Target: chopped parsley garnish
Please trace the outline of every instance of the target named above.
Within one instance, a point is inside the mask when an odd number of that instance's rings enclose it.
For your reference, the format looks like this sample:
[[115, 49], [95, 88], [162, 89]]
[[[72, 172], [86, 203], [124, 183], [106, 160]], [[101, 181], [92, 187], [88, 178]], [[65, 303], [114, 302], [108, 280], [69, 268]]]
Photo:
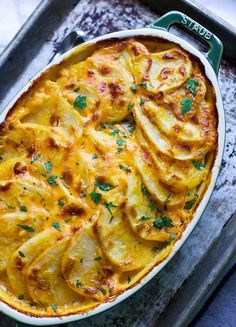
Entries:
[[80, 196], [82, 197], [86, 197], [86, 193], [83, 191], [81, 191]]
[[56, 182], [57, 176], [56, 175], [52, 175], [48, 178], [48, 182], [49, 184], [55, 186], [59, 184]]
[[145, 102], [145, 101], [143, 97], [141, 97], [140, 102], [140, 106], [142, 106]]
[[101, 291], [104, 295], [106, 294], [106, 290], [102, 287], [98, 287], [97, 289]]
[[55, 311], [57, 310], [57, 305], [55, 304], [51, 304], [52, 309]]
[[62, 208], [65, 204], [65, 202], [60, 200], [59, 199], [57, 203], [59, 207], [60, 205]]
[[192, 108], [192, 99], [188, 98], [183, 98], [180, 102], [181, 106], [181, 110], [182, 114], [183, 115], [187, 114]]
[[127, 166], [121, 165], [120, 163], [119, 167], [120, 169], [129, 173], [131, 172], [131, 169]]
[[79, 87], [75, 89], [74, 88], [74, 92], [79, 92], [80, 91], [80, 87]]
[[49, 160], [48, 162], [44, 163], [45, 168], [47, 172], [50, 172], [52, 169], [52, 164]]
[[195, 204], [198, 198], [198, 194], [196, 192], [194, 195], [194, 198], [191, 200], [185, 203], [184, 209], [187, 210], [193, 209], [192, 208]]
[[201, 170], [205, 168], [205, 164], [199, 161], [193, 159], [192, 162], [194, 166], [197, 170]]
[[109, 289], [109, 294], [112, 295], [113, 291], [114, 288], [112, 287], [110, 288]]
[[170, 218], [166, 216], [162, 216], [161, 218], [158, 218], [154, 220], [153, 225], [156, 228], [161, 229], [165, 227], [174, 227], [173, 222]]
[[115, 205], [111, 202], [104, 202], [104, 204], [106, 208], [112, 216], [112, 213], [111, 208], [114, 208], [118, 206], [116, 205]]
[[132, 92], [136, 93], [137, 91], [137, 86], [134, 84], [130, 87]]
[[0, 160], [3, 160], [3, 156], [1, 154], [0, 156]]
[[90, 193], [91, 200], [96, 204], [100, 204], [99, 203], [102, 197], [102, 194], [95, 192], [91, 192], [93, 193]]
[[27, 212], [27, 207], [24, 205], [20, 205], [20, 211], [25, 212]]
[[100, 256], [98, 256], [93, 259], [97, 261], [98, 261], [102, 259], [102, 257]]
[[129, 275], [128, 277], [128, 283], [132, 282], [131, 281], [131, 277]]
[[19, 227], [24, 230], [28, 232], [35, 232], [35, 229], [33, 227], [26, 225], [22, 224], [24, 225], [21, 224], [18, 224]]
[[152, 252], [157, 252], [158, 251], [158, 247], [157, 246], [153, 246], [152, 248]]
[[61, 231], [60, 224], [59, 222], [53, 222], [52, 224], [52, 228], [53, 227], [59, 231]]
[[77, 109], [83, 110], [84, 109], [87, 107], [87, 97], [79, 94], [76, 98], [74, 103], [74, 107]]
[[187, 89], [189, 89], [192, 94], [195, 95], [196, 93], [196, 87], [199, 83], [198, 84], [198, 80], [194, 79], [191, 79], [191, 78], [187, 80], [186, 85]]
[[124, 139], [118, 138], [116, 141], [117, 145], [119, 146], [123, 146], [126, 142]]
[[129, 103], [128, 107], [127, 108], [128, 112], [133, 108], [134, 104], [135, 103]]
[[138, 219], [143, 222], [150, 220], [152, 218], [145, 216], [143, 216]]
[[172, 232], [170, 234], [170, 239], [172, 240], [176, 238], [176, 234]]
[[127, 122], [127, 127], [129, 131], [131, 134], [135, 131], [136, 123], [134, 119], [130, 120]]
[[101, 190], [103, 191], [107, 191], [111, 190], [112, 186], [111, 184], [107, 183], [99, 182], [99, 181], [96, 177], [94, 184], [94, 191], [95, 191], [97, 187]]
[[18, 254], [19, 252], [20, 257], [25, 257], [25, 254], [23, 252], [19, 251]]
[[171, 196], [171, 194], [168, 194], [168, 195], [164, 201], [164, 210], [167, 210], [167, 205]]
[[123, 149], [122, 148], [118, 148], [116, 153], [119, 154], [123, 152]]
[[78, 288], [82, 286], [82, 282], [81, 284], [80, 280], [76, 280], [76, 287]]
[[147, 89], [147, 83], [143, 82], [139, 84], [142, 88]]
[[23, 300], [24, 298], [24, 294], [20, 294], [18, 297], [19, 300]]
[[95, 153], [92, 157], [93, 160], [97, 159], [98, 157], [97, 153], [96, 155]]
[[31, 164], [38, 160], [41, 156], [41, 153], [39, 153], [31, 160]]

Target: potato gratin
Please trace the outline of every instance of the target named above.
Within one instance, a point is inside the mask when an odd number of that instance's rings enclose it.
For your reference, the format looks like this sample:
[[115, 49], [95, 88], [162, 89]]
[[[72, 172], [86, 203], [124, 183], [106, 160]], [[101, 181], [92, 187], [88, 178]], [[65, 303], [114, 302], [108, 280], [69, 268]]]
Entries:
[[60, 64], [52, 67], [38, 79], [30, 89], [18, 101], [9, 113], [1, 126], [0, 171], [0, 299], [21, 311], [40, 316], [57, 316], [86, 311], [106, 301], [112, 300], [120, 293], [135, 284], [156, 265], [166, 258], [192, 218], [195, 210], [208, 185], [217, 145], [217, 116], [213, 89], [198, 61], [175, 44], [157, 39], [138, 38], [97, 43], [81, 60], [81, 46]]

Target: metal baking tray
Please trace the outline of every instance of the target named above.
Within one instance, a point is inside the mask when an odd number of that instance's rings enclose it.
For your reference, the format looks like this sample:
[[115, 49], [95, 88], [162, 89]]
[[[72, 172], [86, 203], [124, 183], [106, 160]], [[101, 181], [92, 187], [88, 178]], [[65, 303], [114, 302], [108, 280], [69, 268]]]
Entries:
[[[127, 300], [108, 311], [79, 323], [80, 327], [127, 327], [151, 327], [156, 325], [166, 327], [186, 327], [198, 312], [214, 289], [236, 261], [236, 194], [235, 190], [236, 178], [235, 166], [236, 162], [235, 141], [235, 114], [236, 63], [228, 56], [223, 59], [220, 69], [219, 80], [226, 113], [227, 131], [226, 144], [223, 162], [220, 175], [212, 197], [203, 216], [189, 238], [181, 249], [161, 272], [146, 286]], [[77, 29], [82, 29], [90, 38], [118, 30], [142, 27], [146, 26], [155, 20], [165, 11], [177, 9], [186, 13], [217, 34], [222, 40], [226, 47], [226, 55], [235, 55], [233, 46], [236, 33], [233, 29], [212, 16], [204, 9], [204, 13], [194, 2], [165, 0], [161, 1], [115, 0], [43, 0], [38, 7], [0, 57], [0, 108], [4, 108], [11, 99], [24, 85], [28, 80], [47, 64], [63, 39], [68, 33]], [[0, 326], [15, 326], [10, 318], [0, 315]], [[173, 30], [190, 42], [199, 47], [199, 43], [180, 30]], [[69, 326], [77, 326], [77, 322]]]

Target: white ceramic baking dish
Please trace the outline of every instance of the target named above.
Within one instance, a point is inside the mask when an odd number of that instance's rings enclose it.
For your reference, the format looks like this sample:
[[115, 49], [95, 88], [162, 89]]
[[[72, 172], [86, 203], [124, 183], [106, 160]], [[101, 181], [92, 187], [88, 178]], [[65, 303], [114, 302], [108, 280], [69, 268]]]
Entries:
[[[162, 270], [184, 243], [196, 225], [208, 203], [214, 188], [221, 164], [223, 153], [225, 137], [225, 120], [222, 100], [217, 80], [217, 75], [223, 49], [223, 45], [219, 39], [209, 31], [186, 15], [176, 11], [172, 11], [163, 16], [158, 20], [149, 26], [145, 28], [121, 31], [109, 34], [96, 38], [77, 47], [69, 51], [52, 63], [46, 67], [25, 86], [17, 95], [5, 109], [0, 116], [0, 123], [3, 122], [8, 112], [23, 93], [27, 91], [32, 84], [50, 67], [61, 62], [73, 54], [77, 52], [82, 59], [86, 58], [86, 53], [91, 52], [91, 48], [99, 41], [115, 38], [122, 39], [137, 36], [146, 36], [162, 38], [180, 45], [184, 49], [198, 58], [205, 68], [206, 75], [213, 85], [216, 93], [216, 105], [218, 113], [218, 146], [217, 153], [212, 171], [211, 179], [208, 188], [197, 209], [191, 222], [184, 232], [180, 240], [178, 240], [169, 256], [162, 262], [151, 270], [140, 282], [116, 297], [113, 301], [104, 303], [86, 313], [80, 314], [73, 314], [62, 317], [35, 317], [22, 313], [2, 302], [0, 304], [0, 310], [17, 321], [17, 326], [24, 326], [24, 324], [41, 326], [46, 325], [63, 324], [82, 319], [102, 312], [116, 305], [140, 289]], [[203, 54], [190, 44], [179, 37], [169, 32], [169, 28], [174, 24], [178, 24], [187, 29], [209, 45], [209, 51]]]

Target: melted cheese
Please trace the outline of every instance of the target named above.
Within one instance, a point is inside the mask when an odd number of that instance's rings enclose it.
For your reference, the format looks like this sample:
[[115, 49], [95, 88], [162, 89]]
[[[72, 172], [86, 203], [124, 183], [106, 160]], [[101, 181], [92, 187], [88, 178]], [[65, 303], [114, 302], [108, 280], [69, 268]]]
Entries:
[[22, 311], [41, 316], [56, 316], [89, 310], [105, 301], [110, 301], [137, 282], [155, 266], [166, 258], [190, 221], [198, 204], [207, 188], [215, 155], [217, 135], [216, 126], [217, 121], [214, 92], [197, 61], [179, 47], [170, 43], [135, 39], [97, 44], [89, 56], [80, 62], [77, 58], [76, 52], [57, 67], [53, 67], [39, 79], [29, 91], [21, 98], [10, 112], [1, 127], [0, 203], [0, 296], [2, 300]]

